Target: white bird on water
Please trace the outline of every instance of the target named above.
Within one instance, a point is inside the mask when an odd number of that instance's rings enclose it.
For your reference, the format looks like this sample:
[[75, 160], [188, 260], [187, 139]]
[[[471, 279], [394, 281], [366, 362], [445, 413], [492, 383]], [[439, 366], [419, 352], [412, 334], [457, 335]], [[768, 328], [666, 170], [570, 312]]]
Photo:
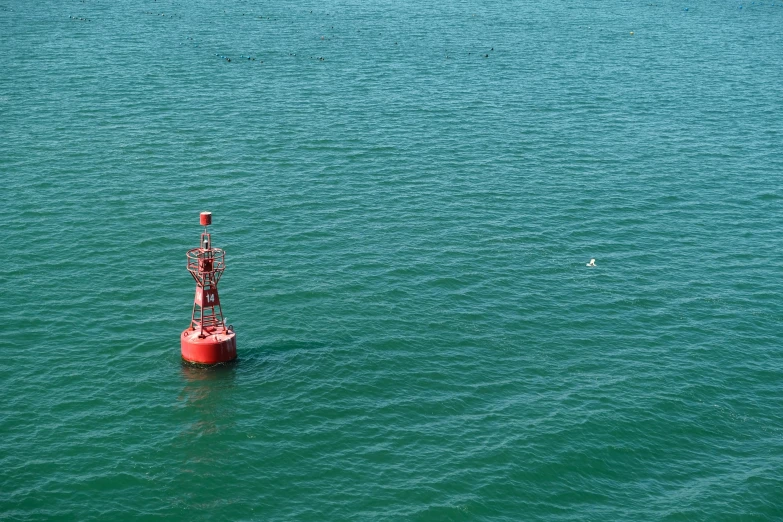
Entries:
[[586, 264], [587, 267], [594, 267], [596, 266], [595, 261], [595, 259], [591, 259], [589, 263]]

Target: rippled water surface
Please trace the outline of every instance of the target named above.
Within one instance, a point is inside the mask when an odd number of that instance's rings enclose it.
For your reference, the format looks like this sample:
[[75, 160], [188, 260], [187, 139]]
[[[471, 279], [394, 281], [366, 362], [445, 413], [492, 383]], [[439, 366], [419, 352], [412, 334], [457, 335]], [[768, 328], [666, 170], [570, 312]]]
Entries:
[[[513, 1], [216, 1], [0, 0], [0, 162], [4, 263], [0, 386], [0, 520], [421, 520], [783, 520], [783, 283], [783, 2]], [[238, 333], [239, 362], [209, 371], [181, 365], [178, 337], [188, 323], [194, 289], [183, 255], [198, 242], [198, 211], [214, 212], [213, 239], [228, 253], [220, 300]]]

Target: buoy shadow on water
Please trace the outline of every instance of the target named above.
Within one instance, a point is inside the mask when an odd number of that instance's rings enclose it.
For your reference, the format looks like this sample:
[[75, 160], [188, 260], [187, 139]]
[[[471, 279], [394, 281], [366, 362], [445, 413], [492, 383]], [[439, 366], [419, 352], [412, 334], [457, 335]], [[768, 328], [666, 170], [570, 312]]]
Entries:
[[241, 360], [240, 358], [235, 358], [235, 359], [228, 361], [216, 363], [210, 363], [210, 364], [195, 362], [184, 359], [180, 359], [181, 363], [183, 367], [193, 368], [205, 370], [211, 370], [220, 371], [221, 368], [232, 368], [238, 365]]
[[190, 362], [183, 359], [181, 362], [181, 370], [182, 374], [189, 382], [232, 379], [235, 378], [236, 370], [240, 359], [235, 359], [231, 361], [213, 364], [210, 365]]

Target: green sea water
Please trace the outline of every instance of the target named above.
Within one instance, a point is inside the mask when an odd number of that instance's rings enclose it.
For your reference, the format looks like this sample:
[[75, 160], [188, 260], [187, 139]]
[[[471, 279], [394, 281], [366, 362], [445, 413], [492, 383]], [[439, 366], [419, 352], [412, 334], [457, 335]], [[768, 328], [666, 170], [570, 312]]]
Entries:
[[[783, 1], [409, 1], [216, 1], [0, 0], [0, 175], [2, 182], [3, 302], [0, 329], [0, 520], [599, 521], [783, 521], [783, 249]], [[213, 244], [226, 250], [227, 268], [220, 285], [222, 308], [237, 331], [239, 362], [211, 370], [182, 365], [178, 337], [189, 321], [195, 286], [186, 269], [185, 251], [198, 245], [201, 210], [213, 211]]]

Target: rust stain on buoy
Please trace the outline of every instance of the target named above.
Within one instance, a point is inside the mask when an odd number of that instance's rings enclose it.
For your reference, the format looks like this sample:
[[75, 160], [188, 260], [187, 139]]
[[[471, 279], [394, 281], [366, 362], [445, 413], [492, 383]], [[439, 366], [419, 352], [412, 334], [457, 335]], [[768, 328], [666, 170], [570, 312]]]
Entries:
[[200, 217], [200, 224], [205, 227], [201, 235], [200, 246], [187, 252], [187, 268], [197, 284], [190, 327], [181, 333], [181, 354], [185, 361], [202, 364], [215, 364], [236, 360], [236, 335], [231, 325], [226, 325], [219, 298], [217, 286], [225, 268], [225, 252], [221, 249], [212, 247], [211, 236], [207, 229], [212, 222], [212, 212], [201, 212]]

